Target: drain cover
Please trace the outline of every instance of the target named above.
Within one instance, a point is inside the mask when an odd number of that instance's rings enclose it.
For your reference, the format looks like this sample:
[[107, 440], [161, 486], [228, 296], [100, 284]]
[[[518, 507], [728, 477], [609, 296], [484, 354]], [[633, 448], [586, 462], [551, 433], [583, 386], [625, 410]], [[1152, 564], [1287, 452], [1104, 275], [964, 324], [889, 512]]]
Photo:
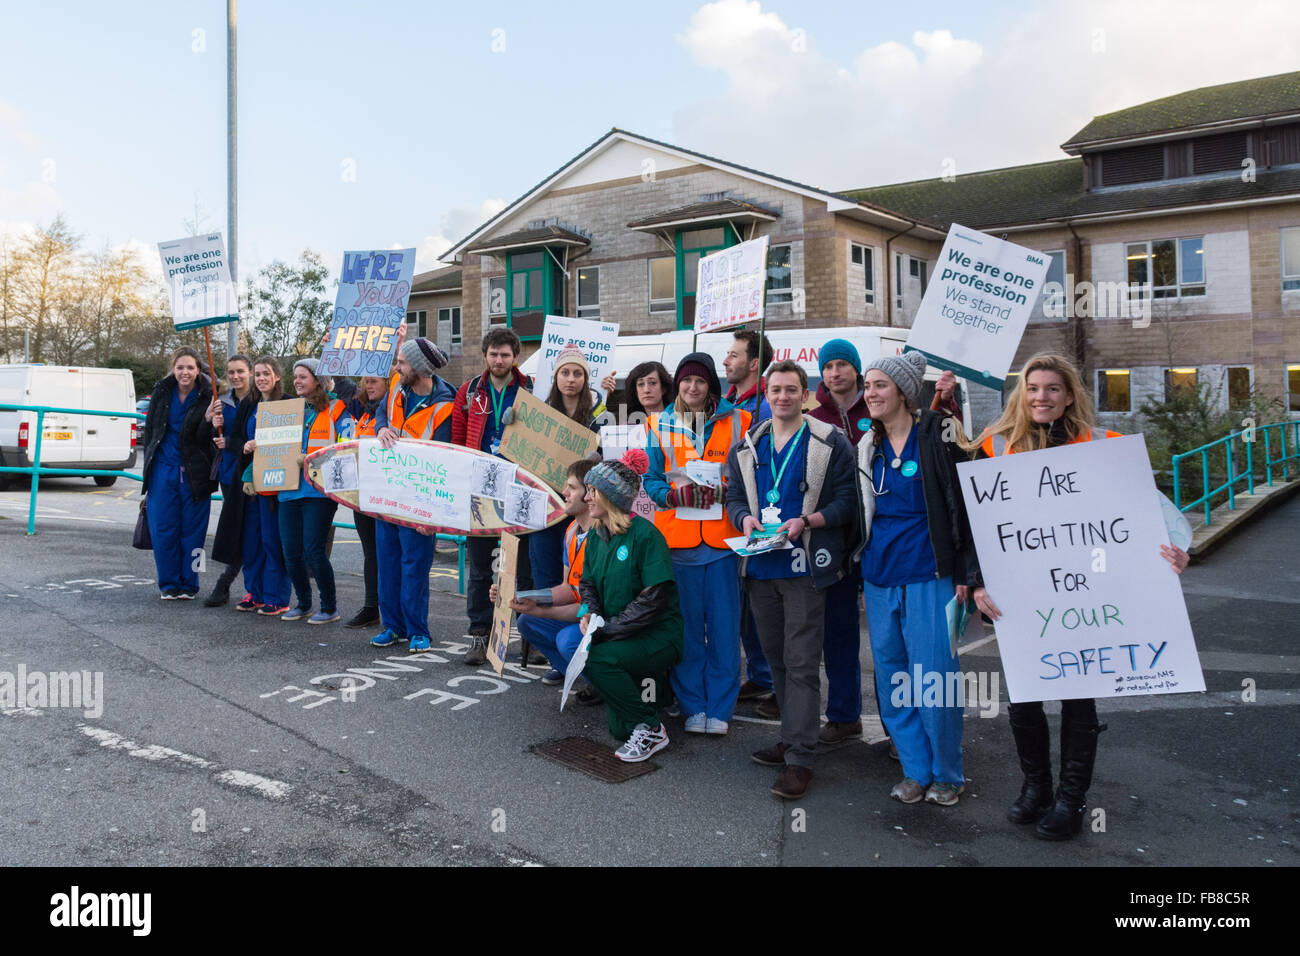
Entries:
[[611, 745], [599, 743], [587, 737], [572, 736], [533, 746], [532, 751], [604, 782], [620, 783], [645, 774], [657, 769], [656, 765], [649, 761], [630, 763], [618, 760]]

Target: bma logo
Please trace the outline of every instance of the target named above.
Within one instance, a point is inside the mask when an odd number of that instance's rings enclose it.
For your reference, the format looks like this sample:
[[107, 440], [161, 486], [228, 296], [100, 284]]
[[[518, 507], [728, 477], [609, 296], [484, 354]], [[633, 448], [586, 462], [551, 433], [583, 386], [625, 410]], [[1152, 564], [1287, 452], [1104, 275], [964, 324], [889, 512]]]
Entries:
[[1040, 258], [1032, 255], [1027, 255], [1026, 260], [1037, 265], [1042, 265], [1044, 261]]
[[262, 483], [264, 487], [281, 486], [285, 483], [285, 469], [276, 469], [274, 470], [268, 470], [263, 472]]

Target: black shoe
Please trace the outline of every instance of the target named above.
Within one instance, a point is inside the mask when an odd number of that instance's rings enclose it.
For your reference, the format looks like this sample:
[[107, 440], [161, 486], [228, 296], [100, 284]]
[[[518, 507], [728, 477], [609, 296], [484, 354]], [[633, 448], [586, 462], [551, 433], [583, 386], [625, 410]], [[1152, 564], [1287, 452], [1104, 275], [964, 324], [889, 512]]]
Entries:
[[1014, 824], [1025, 825], [1037, 822], [1053, 805], [1049, 728], [1044, 713], [1039, 708], [1026, 714], [1018, 709], [1012, 711], [1011, 724], [1020, 764], [1024, 778], [1020, 795], [1008, 810], [1007, 819]]
[[584, 706], [592, 706], [603, 703], [603, 697], [592, 687], [588, 686], [579, 691], [576, 696], [577, 702]]
[[380, 622], [380, 616], [377, 608], [371, 607], [362, 607], [344, 626], [348, 628], [355, 628], [372, 627]]
[[791, 745], [779, 742], [772, 746], [752, 753], [750, 758], [756, 763], [766, 766], [785, 766], [785, 755]]
[[1095, 712], [1089, 710], [1086, 719], [1077, 719], [1071, 716], [1071, 712], [1063, 708], [1061, 730], [1061, 763], [1055, 804], [1039, 822], [1034, 834], [1040, 839], [1055, 841], [1068, 840], [1081, 831], [1086, 809], [1086, 793], [1090, 786], [1095, 762], [1098, 735], [1103, 728], [1096, 721]]
[[1070, 839], [1081, 831], [1087, 804], [1074, 804], [1062, 799], [1057, 799], [1053, 806], [1042, 818], [1035, 829], [1035, 836], [1041, 839], [1052, 841], [1062, 841]]
[[486, 652], [486, 637], [471, 634], [472, 643], [464, 658], [464, 664], [470, 666], [479, 666], [485, 664], [487, 659]]
[[228, 604], [229, 596], [229, 590], [218, 586], [212, 592], [203, 602], [205, 607], [213, 607], [224, 606]]

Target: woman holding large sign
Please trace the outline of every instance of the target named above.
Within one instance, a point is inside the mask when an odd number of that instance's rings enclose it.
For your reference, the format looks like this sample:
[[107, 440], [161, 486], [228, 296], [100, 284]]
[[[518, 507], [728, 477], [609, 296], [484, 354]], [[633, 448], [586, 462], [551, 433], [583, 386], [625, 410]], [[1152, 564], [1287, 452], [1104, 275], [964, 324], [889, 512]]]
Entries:
[[[1058, 787], [1053, 798], [1049, 729], [1041, 701], [1010, 703], [1010, 721], [1024, 778], [1020, 795], [1008, 811], [1008, 819], [1015, 824], [1037, 823], [1036, 836], [1049, 840], [1067, 840], [1080, 831], [1086, 807], [1086, 793], [1091, 783], [1099, 733], [1105, 727], [1098, 722], [1094, 698], [1062, 700], [1060, 774]], [[1031, 358], [1022, 369], [1018, 384], [1000, 418], [964, 447], [981, 458], [1031, 451], [1119, 436], [1116, 432], [1096, 428], [1094, 411], [1078, 372], [1066, 358], [1052, 354], [1040, 354]], [[981, 585], [972, 594], [977, 608], [994, 621], [1002, 614]], [[1189, 555], [1175, 546], [1161, 546], [1161, 552], [1178, 574], [1188, 565]]]
[[866, 614], [875, 668], [876, 689], [882, 720], [896, 747], [906, 777], [892, 788], [890, 796], [909, 805], [923, 800], [943, 806], [955, 805], [964, 788], [962, 756], [962, 701], [955, 691], [962, 686], [959, 664], [948, 626], [948, 605], [955, 599], [964, 605], [974, 562], [969, 525], [957, 482], [956, 461], [963, 456], [955, 440], [961, 434], [954, 417], [927, 409], [916, 414], [927, 360], [920, 351], [878, 359], [864, 369], [864, 392], [872, 426], [857, 445], [866, 541], [860, 552]]

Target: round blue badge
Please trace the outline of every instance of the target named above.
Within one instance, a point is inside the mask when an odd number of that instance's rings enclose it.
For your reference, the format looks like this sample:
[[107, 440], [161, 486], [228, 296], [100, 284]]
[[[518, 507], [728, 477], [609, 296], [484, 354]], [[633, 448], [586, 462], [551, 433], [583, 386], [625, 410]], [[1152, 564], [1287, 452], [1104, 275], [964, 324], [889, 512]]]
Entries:
[[907, 460], [901, 466], [901, 474], [906, 477], [911, 477], [915, 475], [918, 469], [917, 462], [912, 460]]
[[777, 503], [780, 499], [780, 494], [775, 488], [766, 492], [766, 500], [770, 503]]
[[871, 420], [865, 417], [858, 420], [857, 425], [858, 430], [864, 432], [870, 429], [871, 425]]
[[629, 552], [627, 546], [623, 545], [618, 548], [616, 554], [619, 561], [625, 561], [628, 557]]

